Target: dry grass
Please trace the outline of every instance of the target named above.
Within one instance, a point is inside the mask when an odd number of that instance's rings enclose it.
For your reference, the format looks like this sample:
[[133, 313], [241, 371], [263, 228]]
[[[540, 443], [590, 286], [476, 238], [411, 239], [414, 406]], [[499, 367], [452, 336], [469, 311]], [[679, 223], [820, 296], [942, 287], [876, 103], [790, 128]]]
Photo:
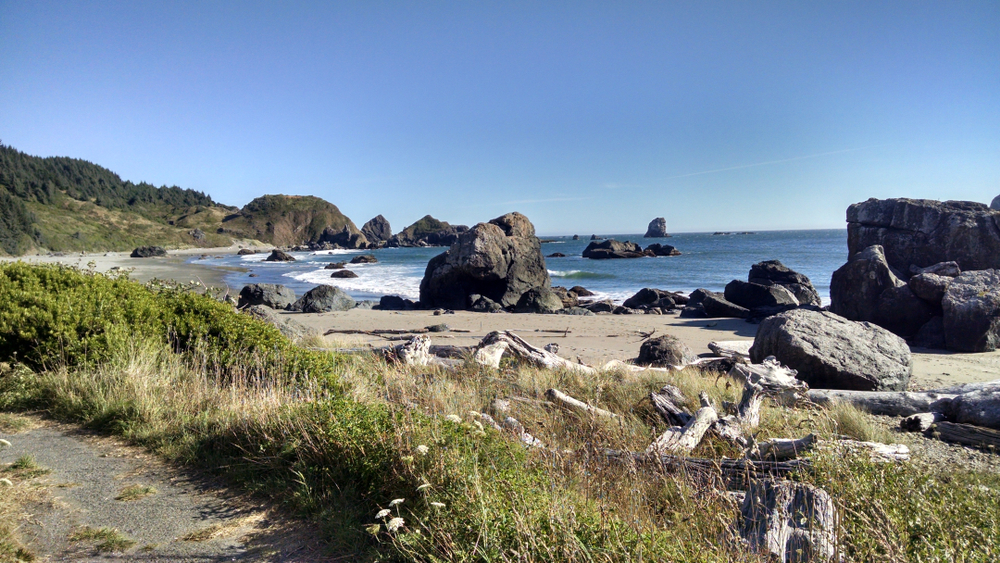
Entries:
[[0, 433], [7, 434], [15, 434], [32, 428], [34, 424], [32, 420], [27, 417], [13, 413], [0, 412]]
[[117, 500], [126, 502], [139, 500], [146, 497], [156, 494], [157, 490], [153, 487], [135, 484], [126, 487], [114, 498]]
[[69, 536], [69, 540], [75, 542], [94, 542], [95, 548], [98, 552], [121, 552], [126, 551], [134, 546], [137, 543], [122, 534], [116, 529], [110, 528], [94, 528], [85, 526], [75, 531]]

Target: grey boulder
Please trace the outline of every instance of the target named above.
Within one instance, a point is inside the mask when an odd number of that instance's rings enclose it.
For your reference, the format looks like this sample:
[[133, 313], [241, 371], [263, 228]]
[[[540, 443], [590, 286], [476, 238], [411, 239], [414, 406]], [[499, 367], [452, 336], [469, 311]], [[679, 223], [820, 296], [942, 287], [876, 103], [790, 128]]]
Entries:
[[141, 246], [134, 249], [130, 255], [133, 258], [141, 258], [161, 256], [165, 256], [167, 253], [165, 249], [159, 246]]
[[644, 288], [623, 302], [623, 307], [634, 308], [641, 308], [656, 307], [666, 309], [674, 309], [676, 306], [675, 296], [670, 292], [658, 289], [650, 288]]
[[274, 309], [285, 309], [290, 305], [295, 302], [296, 298], [294, 291], [286, 286], [278, 284], [248, 284], [240, 292], [237, 306], [240, 308], [257, 305], [262, 305]]
[[817, 388], [875, 391], [905, 391], [910, 378], [912, 365], [910, 350], [903, 339], [876, 325], [866, 322], [854, 322], [829, 312], [820, 312], [803, 309], [797, 309], [767, 318], [760, 325], [750, 352], [751, 360], [757, 364], [772, 355], [781, 363], [798, 371], [798, 378]]
[[366, 222], [362, 227], [361, 232], [370, 243], [381, 243], [386, 242], [392, 237], [392, 233], [390, 225], [387, 219], [380, 214]]
[[647, 256], [639, 245], [629, 241], [621, 242], [614, 239], [609, 239], [598, 242], [591, 242], [582, 253], [583, 258], [596, 259], [606, 259], [637, 258]]
[[636, 365], [657, 366], [681, 366], [691, 363], [696, 357], [689, 347], [677, 338], [670, 335], [666, 335], [656, 338], [651, 338], [643, 342], [640, 348], [639, 354], [635, 361]]
[[907, 282], [909, 287], [913, 294], [934, 306], [939, 307], [949, 284], [952, 280], [952, 278], [930, 273], [923, 273], [912, 276]]
[[820, 296], [808, 277], [792, 270], [777, 260], [761, 261], [751, 267], [748, 277], [748, 282], [763, 285], [779, 285], [789, 290], [796, 298], [799, 304], [820, 306], [822, 304]]
[[252, 305], [243, 310], [243, 312], [257, 319], [268, 323], [274, 326], [287, 338], [291, 340], [297, 340], [313, 334], [318, 334], [318, 331], [309, 328], [291, 319], [285, 319], [276, 310], [264, 305]]
[[724, 296], [727, 301], [748, 309], [789, 305], [796, 307], [799, 303], [791, 291], [780, 285], [764, 285], [737, 280], [733, 280], [725, 287]]
[[939, 316], [935, 316], [918, 330], [911, 341], [912, 346], [924, 348], [937, 349], [946, 349], [946, 342], [944, 332], [943, 317]]
[[271, 262], [292, 262], [296, 260], [295, 258], [288, 254], [278, 249], [273, 249], [271, 253], [264, 261]]
[[701, 306], [706, 316], [710, 318], [723, 318], [727, 317], [736, 318], [747, 318], [749, 314], [749, 309], [735, 304], [725, 299], [723, 295], [712, 292], [705, 295], [701, 301]]
[[559, 295], [550, 288], [532, 288], [522, 295], [515, 306], [514, 313], [531, 313], [550, 314], [555, 313], [563, 309], [563, 302]]
[[831, 298], [830, 311], [850, 320], [861, 321], [875, 321], [877, 314], [879, 297], [887, 289], [905, 285], [888, 264], [881, 246], [874, 245], [852, 255], [849, 261], [834, 272], [831, 281]]
[[328, 285], [319, 285], [306, 293], [288, 308], [289, 310], [307, 313], [322, 313], [336, 311], [345, 311], [353, 308], [356, 304], [355, 300], [338, 288]]
[[677, 256], [681, 255], [681, 252], [671, 245], [656, 243], [648, 245], [644, 252], [645, 254], [659, 257], [664, 256]]
[[907, 338], [912, 336], [935, 315], [936, 309], [926, 301], [916, 296], [907, 285], [886, 289], [879, 297], [873, 322], [878, 325], [900, 336]]
[[944, 331], [947, 349], [966, 352], [987, 352], [996, 350], [1000, 341], [1000, 270], [989, 269], [980, 271], [967, 271], [955, 278], [949, 285], [942, 301]]

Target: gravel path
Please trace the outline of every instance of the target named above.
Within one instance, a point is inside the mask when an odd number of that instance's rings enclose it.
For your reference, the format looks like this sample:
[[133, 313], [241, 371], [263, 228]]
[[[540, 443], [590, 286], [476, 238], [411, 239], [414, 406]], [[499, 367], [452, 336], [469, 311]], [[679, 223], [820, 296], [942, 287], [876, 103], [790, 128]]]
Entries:
[[[320, 561], [320, 546], [315, 543], [316, 533], [309, 525], [284, 518], [263, 506], [251, 504], [244, 498], [228, 493], [216, 483], [169, 466], [143, 451], [71, 426], [35, 419], [35, 427], [13, 435], [0, 435], [12, 445], [0, 451], [0, 463], [8, 465], [27, 453], [38, 465], [51, 471], [35, 480], [48, 490], [48, 501], [28, 508], [31, 513], [18, 532], [23, 542], [40, 561], [90, 561], [197, 562], [246, 561]], [[70, 540], [75, 533], [102, 528], [112, 528], [133, 544], [121, 551], [102, 551], [98, 546], [102, 540]], [[127, 487], [135, 486], [154, 488], [156, 492], [135, 500], [116, 500]]]

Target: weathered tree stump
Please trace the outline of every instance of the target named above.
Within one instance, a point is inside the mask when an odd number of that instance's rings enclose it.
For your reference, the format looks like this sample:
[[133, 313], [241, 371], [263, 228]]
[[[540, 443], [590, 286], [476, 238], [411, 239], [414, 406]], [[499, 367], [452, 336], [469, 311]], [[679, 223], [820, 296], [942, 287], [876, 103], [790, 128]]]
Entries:
[[741, 516], [740, 534], [753, 549], [769, 553], [782, 563], [795, 562], [824, 562], [832, 560], [836, 553], [836, 511], [832, 498], [823, 490], [808, 484], [765, 479], [751, 483], [743, 502]]

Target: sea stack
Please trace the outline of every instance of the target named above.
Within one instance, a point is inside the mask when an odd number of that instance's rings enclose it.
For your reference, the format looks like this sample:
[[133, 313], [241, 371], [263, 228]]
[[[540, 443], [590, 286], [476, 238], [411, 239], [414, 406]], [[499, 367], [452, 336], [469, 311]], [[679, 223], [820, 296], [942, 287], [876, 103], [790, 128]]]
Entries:
[[643, 238], [660, 238], [669, 236], [667, 232], [667, 226], [665, 218], [659, 217], [652, 220], [649, 224], [646, 232]]
[[994, 210], [1000, 210], [1000, 195], [997, 196], [997, 197], [993, 199], [991, 203], [990, 208]]

